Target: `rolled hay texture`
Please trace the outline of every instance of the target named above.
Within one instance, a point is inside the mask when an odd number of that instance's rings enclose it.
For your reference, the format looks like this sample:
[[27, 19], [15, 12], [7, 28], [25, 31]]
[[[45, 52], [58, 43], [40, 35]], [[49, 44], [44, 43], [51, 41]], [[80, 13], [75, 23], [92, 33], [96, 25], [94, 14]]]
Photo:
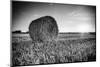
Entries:
[[32, 37], [33, 42], [40, 42], [51, 41], [56, 39], [58, 35], [58, 27], [56, 21], [53, 17], [49, 16], [45, 16], [41, 17], [31, 22], [29, 26], [29, 32], [31, 39]]

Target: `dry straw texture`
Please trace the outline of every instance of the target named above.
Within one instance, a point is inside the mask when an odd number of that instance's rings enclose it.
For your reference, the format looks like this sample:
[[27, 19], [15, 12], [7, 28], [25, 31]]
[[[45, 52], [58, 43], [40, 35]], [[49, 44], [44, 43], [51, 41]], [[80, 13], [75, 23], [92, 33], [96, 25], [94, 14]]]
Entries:
[[29, 32], [31, 39], [32, 37], [33, 42], [40, 42], [51, 41], [56, 39], [58, 34], [58, 27], [56, 21], [53, 17], [49, 16], [44, 16], [42, 17], [41, 17], [31, 22], [31, 24], [29, 26]]

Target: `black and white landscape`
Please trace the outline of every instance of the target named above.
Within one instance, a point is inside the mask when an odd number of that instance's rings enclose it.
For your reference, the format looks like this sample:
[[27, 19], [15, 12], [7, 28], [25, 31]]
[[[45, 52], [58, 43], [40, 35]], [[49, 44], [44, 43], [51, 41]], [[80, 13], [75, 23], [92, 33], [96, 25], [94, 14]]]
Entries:
[[96, 6], [90, 5], [65, 4], [53, 3], [35, 2], [15, 1], [11, 1], [12, 5], [11, 4], [12, 10], [12, 14], [11, 31], [11, 62], [12, 66], [32, 66], [37, 65], [56, 64], [68, 63], [85, 62], [89, 62], [96, 61]]

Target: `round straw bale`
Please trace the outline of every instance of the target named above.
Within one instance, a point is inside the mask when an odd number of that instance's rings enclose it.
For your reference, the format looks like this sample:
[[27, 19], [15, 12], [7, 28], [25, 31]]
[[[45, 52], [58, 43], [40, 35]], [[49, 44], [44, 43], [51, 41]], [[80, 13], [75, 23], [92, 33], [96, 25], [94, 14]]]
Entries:
[[53, 17], [49, 16], [44, 16], [42, 17], [41, 17], [31, 22], [29, 26], [29, 32], [30, 36], [34, 42], [41, 42], [50, 41], [56, 39], [58, 34], [58, 27], [56, 21]]

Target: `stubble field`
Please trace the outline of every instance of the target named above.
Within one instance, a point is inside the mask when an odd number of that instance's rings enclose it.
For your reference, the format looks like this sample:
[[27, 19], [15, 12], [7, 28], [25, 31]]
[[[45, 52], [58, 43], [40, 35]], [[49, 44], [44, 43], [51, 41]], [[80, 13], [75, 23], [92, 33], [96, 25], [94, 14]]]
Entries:
[[45, 64], [49, 64], [66, 63], [82, 62], [95, 61], [96, 61], [96, 40], [95, 35], [86, 33], [80, 33], [82, 34], [76, 33], [74, 34], [60, 33], [56, 41], [50, 41], [42, 43], [33, 43], [30, 37], [29, 38], [29, 34], [12, 34], [12, 42], [11, 53], [12, 57], [11, 58], [13, 67], [14, 66], [18, 66], [33, 65]]

